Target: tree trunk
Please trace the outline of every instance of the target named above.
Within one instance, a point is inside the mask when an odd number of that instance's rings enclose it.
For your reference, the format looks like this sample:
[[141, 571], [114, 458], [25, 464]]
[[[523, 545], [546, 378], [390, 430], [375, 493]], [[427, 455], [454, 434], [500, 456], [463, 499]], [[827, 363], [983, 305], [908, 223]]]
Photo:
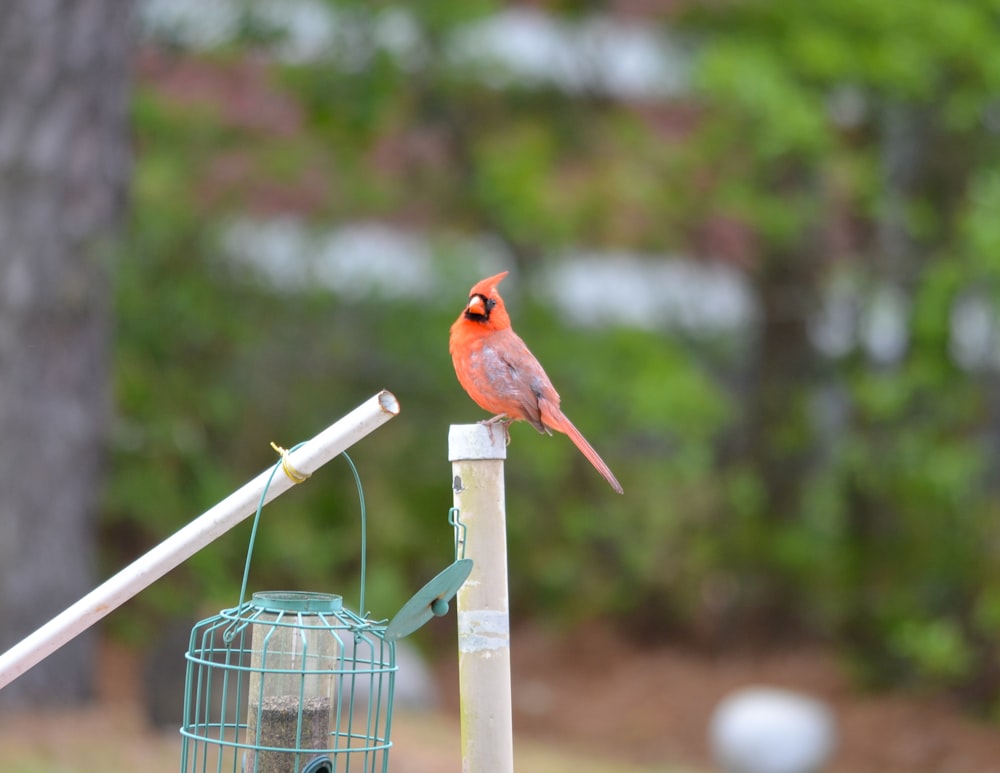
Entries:
[[[109, 357], [111, 301], [106, 259], [123, 211], [130, 166], [127, 101], [131, 52], [132, 8], [126, 0], [7, 0], [0, 16], [0, 241], [0, 649], [4, 651], [94, 586], [95, 517], [110, 401]], [[77, 703], [90, 696], [93, 674], [93, 640], [86, 635], [63, 648], [0, 692], [0, 707]]]

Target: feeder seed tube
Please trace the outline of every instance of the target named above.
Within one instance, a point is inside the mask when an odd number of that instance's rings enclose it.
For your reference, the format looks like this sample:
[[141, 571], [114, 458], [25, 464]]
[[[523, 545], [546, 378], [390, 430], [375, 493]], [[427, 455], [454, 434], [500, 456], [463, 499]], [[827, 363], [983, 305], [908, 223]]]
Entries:
[[[249, 676], [246, 742], [249, 748], [246, 759], [246, 773], [297, 773], [304, 764], [331, 745], [331, 717], [336, 705], [336, 683], [343, 654], [342, 640], [328, 627], [329, 621], [325, 615], [299, 611], [284, 604], [284, 593], [254, 593], [253, 604], [263, 611], [252, 619], [251, 630], [252, 651]], [[330, 605], [322, 611], [332, 615], [341, 609], [340, 596], [326, 598], [316, 595], [315, 603]], [[305, 594], [297, 594], [296, 603]]]

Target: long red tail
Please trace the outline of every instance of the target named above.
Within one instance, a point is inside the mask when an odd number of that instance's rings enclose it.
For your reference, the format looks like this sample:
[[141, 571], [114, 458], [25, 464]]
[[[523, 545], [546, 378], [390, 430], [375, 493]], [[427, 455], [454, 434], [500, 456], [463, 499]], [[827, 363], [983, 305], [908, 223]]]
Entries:
[[595, 468], [607, 481], [618, 494], [623, 494], [623, 488], [608, 466], [580, 432], [565, 415], [558, 406], [543, 398], [539, 402], [541, 410], [541, 418], [544, 425], [558, 431], [565, 433]]

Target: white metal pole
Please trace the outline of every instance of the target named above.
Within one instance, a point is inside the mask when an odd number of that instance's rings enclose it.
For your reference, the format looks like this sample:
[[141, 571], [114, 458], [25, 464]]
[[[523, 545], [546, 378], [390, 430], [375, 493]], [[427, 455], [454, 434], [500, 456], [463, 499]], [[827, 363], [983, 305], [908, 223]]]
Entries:
[[[5, 686], [195, 553], [254, 513], [273, 470], [269, 468], [116, 574], [0, 656], [0, 688]], [[382, 391], [289, 454], [287, 463], [296, 471], [308, 475], [399, 413], [399, 403], [389, 391]], [[276, 473], [267, 492], [267, 503], [295, 485], [288, 475]]]
[[475, 562], [471, 574], [457, 594], [457, 608], [463, 773], [513, 773], [513, 744], [504, 476], [503, 471], [506, 450], [504, 428], [475, 425], [451, 425], [449, 436], [449, 459], [452, 463], [454, 504], [465, 527], [465, 556]]

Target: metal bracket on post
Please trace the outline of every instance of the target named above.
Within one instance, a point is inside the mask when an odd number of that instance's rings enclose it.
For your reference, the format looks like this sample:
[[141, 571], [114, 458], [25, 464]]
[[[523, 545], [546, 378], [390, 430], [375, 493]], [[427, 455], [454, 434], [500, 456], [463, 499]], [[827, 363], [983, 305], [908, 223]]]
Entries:
[[464, 530], [464, 555], [475, 562], [471, 573], [457, 595], [457, 604], [463, 773], [513, 773], [513, 746], [505, 502], [503, 464], [506, 457], [505, 432], [482, 424], [451, 426], [449, 434], [449, 459], [452, 463], [454, 506], [460, 511]]

